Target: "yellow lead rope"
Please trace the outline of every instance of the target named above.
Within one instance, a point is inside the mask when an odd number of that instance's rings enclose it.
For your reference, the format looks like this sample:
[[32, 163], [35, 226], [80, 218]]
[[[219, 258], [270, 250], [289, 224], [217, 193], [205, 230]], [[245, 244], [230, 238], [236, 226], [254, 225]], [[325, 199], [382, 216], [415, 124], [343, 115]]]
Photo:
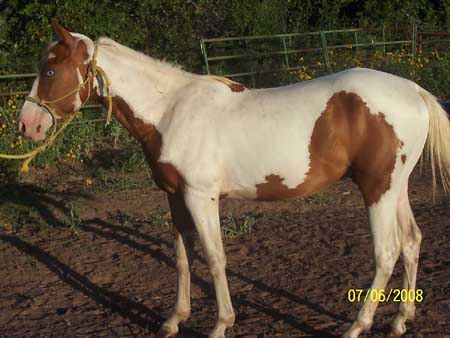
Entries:
[[[95, 44], [93, 58], [90, 65], [87, 76], [85, 81], [76, 88], [63, 96], [51, 101], [48, 101], [28, 96], [25, 100], [32, 102], [46, 109], [52, 118], [53, 126], [52, 132], [42, 145], [39, 146], [27, 153], [23, 154], [0, 154], [0, 158], [7, 159], [13, 159], [17, 160], [21, 159], [25, 160], [21, 166], [20, 173], [24, 173], [28, 172], [30, 163], [38, 153], [44, 151], [47, 147], [51, 145], [58, 135], [62, 133], [65, 128], [72, 122], [78, 112], [86, 103], [90, 96], [91, 85], [98, 74], [100, 75], [105, 83], [107, 93], [108, 105], [108, 109], [106, 119], [106, 127], [110, 123], [112, 116], [112, 98], [110, 90], [110, 86], [111, 84], [109, 78], [104, 70], [97, 65], [96, 58], [98, 49], [97, 44]], [[88, 87], [88, 94], [86, 99], [78, 109], [78, 110], [69, 115], [58, 129], [57, 121], [49, 106], [49, 105], [60, 101], [79, 91], [87, 85]]]

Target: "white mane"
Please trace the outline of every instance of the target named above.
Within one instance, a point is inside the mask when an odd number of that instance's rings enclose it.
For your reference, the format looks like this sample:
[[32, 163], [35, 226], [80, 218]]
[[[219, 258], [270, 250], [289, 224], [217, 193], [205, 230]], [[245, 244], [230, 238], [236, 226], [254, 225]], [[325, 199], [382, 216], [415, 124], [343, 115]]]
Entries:
[[165, 61], [156, 59], [144, 54], [141, 52], [134, 50], [115, 41], [107, 37], [102, 37], [97, 40], [100, 47], [115, 51], [113, 53], [119, 53], [126, 57], [130, 58], [137, 63], [141, 63], [145, 69], [145, 65], [159, 68], [163, 72], [171, 72], [175, 71], [180, 73], [187, 73], [178, 66]]

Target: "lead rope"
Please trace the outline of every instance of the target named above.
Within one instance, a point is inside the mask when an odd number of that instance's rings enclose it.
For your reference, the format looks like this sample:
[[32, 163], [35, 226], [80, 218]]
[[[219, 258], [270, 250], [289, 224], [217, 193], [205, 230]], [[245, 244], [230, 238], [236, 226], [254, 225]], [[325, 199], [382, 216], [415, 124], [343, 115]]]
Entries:
[[[54, 100], [48, 101], [28, 96], [24, 99], [34, 103], [44, 108], [52, 117], [52, 130], [50, 135], [43, 144], [24, 154], [0, 154], [0, 158], [17, 160], [24, 159], [19, 173], [25, 173], [29, 171], [30, 163], [38, 153], [44, 151], [47, 147], [51, 145], [58, 135], [62, 133], [65, 128], [72, 122], [76, 115], [86, 103], [90, 96], [91, 92], [91, 86], [98, 74], [103, 80], [106, 88], [108, 103], [108, 109], [106, 117], [106, 122], [105, 126], [109, 126], [112, 116], [112, 98], [110, 88], [111, 83], [105, 71], [97, 65], [96, 56], [97, 58], [98, 48], [96, 43], [94, 46], [94, 52], [88, 72], [86, 80], [73, 90], [66, 94]], [[60, 101], [79, 91], [87, 85], [88, 90], [88, 94], [86, 99], [77, 110], [67, 117], [58, 129], [56, 118], [49, 105]]]

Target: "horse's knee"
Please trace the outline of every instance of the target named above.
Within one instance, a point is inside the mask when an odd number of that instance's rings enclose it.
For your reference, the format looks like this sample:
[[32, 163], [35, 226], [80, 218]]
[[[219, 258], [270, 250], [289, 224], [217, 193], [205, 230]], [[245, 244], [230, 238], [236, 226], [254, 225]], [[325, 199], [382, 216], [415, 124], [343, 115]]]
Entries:
[[402, 246], [402, 254], [406, 264], [416, 264], [418, 263], [420, 247], [422, 239], [422, 235], [420, 230], [418, 227], [414, 230], [412, 230], [408, 237], [405, 240]]
[[393, 271], [401, 250], [400, 245], [395, 244], [387, 250], [380, 252], [376, 253], [376, 265], [377, 273], [382, 273], [385, 275], [390, 276]]
[[208, 259], [209, 273], [214, 277], [218, 277], [225, 272], [226, 265], [227, 261], [226, 256], [223, 254], [215, 254], [217, 255], [210, 256]]

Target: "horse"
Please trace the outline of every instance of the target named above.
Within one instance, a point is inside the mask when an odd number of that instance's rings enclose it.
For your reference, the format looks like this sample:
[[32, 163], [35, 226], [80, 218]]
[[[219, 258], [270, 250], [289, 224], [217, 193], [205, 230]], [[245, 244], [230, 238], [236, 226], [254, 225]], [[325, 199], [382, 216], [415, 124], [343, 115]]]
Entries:
[[[220, 229], [219, 198], [235, 198], [261, 200], [277, 200], [289, 198], [301, 198], [319, 191], [344, 177], [350, 177], [360, 189], [368, 212], [376, 270], [370, 290], [385, 290], [399, 255], [403, 257], [403, 289], [414, 293], [422, 235], [413, 214], [408, 197], [408, 179], [424, 149], [429, 151], [435, 185], [438, 175], [448, 192], [450, 180], [450, 126], [446, 114], [434, 96], [412, 81], [383, 72], [363, 68], [352, 69], [300, 83], [276, 88], [250, 89], [236, 82], [219, 77], [189, 73], [176, 66], [157, 60], [104, 37], [94, 41], [82, 34], [71, 32], [54, 20], [52, 26], [57, 38], [46, 50], [44, 64], [31, 88], [30, 99], [22, 105], [18, 127], [21, 133], [35, 141], [43, 140], [52, 123], [73, 113], [88, 100], [95, 100], [107, 107], [110, 96], [114, 116], [141, 144], [158, 187], [167, 193], [174, 228], [177, 277], [176, 302], [170, 315], [159, 330], [159, 337], [174, 337], [179, 329], [179, 324], [190, 316], [190, 264], [192, 260], [193, 234], [198, 234], [214, 285], [217, 305], [217, 319], [210, 336], [216, 338], [225, 337], [226, 330], [234, 325], [235, 317], [226, 276], [226, 259]], [[355, 338], [371, 327], [379, 299], [369, 296], [343, 337]], [[402, 303], [391, 325], [390, 334], [399, 337], [406, 332], [405, 322], [415, 317], [415, 303], [410, 300]], [[102, 72], [91, 73], [94, 67], [101, 67]]]

